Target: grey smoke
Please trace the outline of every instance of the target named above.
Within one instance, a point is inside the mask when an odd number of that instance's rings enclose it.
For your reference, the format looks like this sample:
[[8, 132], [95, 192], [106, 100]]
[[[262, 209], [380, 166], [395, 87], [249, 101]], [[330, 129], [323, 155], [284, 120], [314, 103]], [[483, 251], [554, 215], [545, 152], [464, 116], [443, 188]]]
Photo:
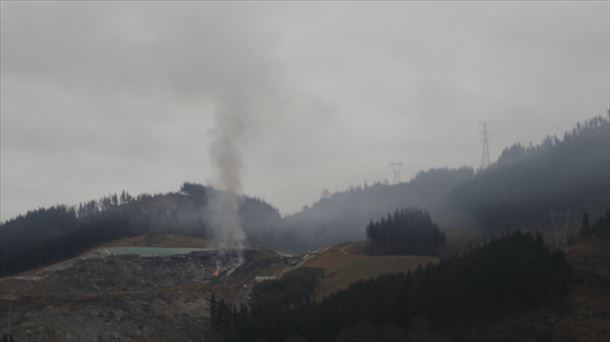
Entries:
[[238, 105], [234, 105], [235, 101], [240, 101], [239, 95], [235, 94], [237, 98], [233, 99], [225, 97], [220, 100], [219, 107], [215, 115], [215, 127], [212, 133], [214, 137], [209, 149], [211, 163], [215, 173], [215, 183], [222, 191], [217, 192], [213, 195], [209, 204], [210, 224], [214, 234], [214, 239], [218, 246], [224, 248], [235, 248], [240, 249], [244, 247], [245, 235], [238, 215], [240, 196], [243, 189], [241, 174], [243, 164], [241, 151], [243, 140], [245, 111]]

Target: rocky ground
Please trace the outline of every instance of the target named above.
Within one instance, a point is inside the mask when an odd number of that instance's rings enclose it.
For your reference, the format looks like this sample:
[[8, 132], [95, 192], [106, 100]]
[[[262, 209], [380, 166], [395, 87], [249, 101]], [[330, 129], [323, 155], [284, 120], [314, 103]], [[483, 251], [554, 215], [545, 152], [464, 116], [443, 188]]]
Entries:
[[0, 334], [12, 333], [15, 341], [213, 341], [218, 340], [208, 322], [208, 300], [212, 293], [234, 303], [246, 302], [256, 276], [277, 274], [299, 262], [268, 250], [245, 250], [241, 258], [233, 251], [207, 251], [175, 256], [141, 257], [133, 255], [80, 258], [25, 276], [0, 279]]

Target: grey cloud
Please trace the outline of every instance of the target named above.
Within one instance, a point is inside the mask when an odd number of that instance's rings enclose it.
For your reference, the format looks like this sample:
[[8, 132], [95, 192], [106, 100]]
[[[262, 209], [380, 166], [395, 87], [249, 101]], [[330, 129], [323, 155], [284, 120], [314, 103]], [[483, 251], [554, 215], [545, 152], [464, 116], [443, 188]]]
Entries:
[[175, 190], [184, 179], [203, 182], [213, 177], [208, 148], [213, 139], [214, 116], [226, 101], [245, 101], [243, 141], [243, 191], [264, 197], [288, 213], [316, 199], [323, 188], [342, 189], [348, 185], [390, 177], [389, 160], [404, 160], [403, 179], [426, 167], [477, 164], [479, 156], [478, 119], [492, 121], [492, 154], [497, 155], [502, 147], [517, 141], [529, 142], [570, 128], [575, 122], [605, 111], [609, 105], [609, 11], [607, 2], [500, 2], [478, 3], [371, 3], [118, 2], [1, 2], [1, 163], [0, 218], [6, 219], [31, 208], [61, 202], [73, 203], [125, 188], [133, 192]]

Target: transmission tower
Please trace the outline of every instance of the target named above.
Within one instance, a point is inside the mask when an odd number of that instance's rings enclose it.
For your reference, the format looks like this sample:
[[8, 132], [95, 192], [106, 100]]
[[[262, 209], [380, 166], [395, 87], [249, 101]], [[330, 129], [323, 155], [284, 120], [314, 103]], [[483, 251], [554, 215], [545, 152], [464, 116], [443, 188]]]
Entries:
[[401, 179], [400, 174], [403, 163], [401, 162], [392, 162], [394, 161], [390, 162], [390, 166], [393, 172], [393, 184], [397, 184], [400, 183]]
[[560, 249], [564, 251], [567, 246], [569, 231], [568, 231], [571, 221], [571, 217], [570, 213], [560, 214], [554, 214], [554, 213], [550, 215], [552, 225], [553, 225], [555, 236], [555, 248]]
[[490, 159], [489, 144], [489, 125], [488, 121], [481, 121], [480, 124], [482, 128], [481, 135], [482, 133], [482, 146], [481, 163], [480, 168], [483, 169], [490, 165], [491, 161]]

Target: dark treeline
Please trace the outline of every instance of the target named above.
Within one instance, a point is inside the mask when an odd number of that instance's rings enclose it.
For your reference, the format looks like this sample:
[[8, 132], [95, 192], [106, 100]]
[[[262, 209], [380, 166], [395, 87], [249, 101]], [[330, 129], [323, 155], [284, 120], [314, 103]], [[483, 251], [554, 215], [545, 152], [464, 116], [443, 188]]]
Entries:
[[581, 237], [587, 238], [593, 236], [598, 236], [605, 237], [607, 240], [610, 236], [610, 208], [605, 213], [605, 215], [600, 217], [591, 224], [590, 219], [588, 214], [583, 215], [582, 226], [580, 231]]
[[436, 255], [438, 246], [444, 244], [445, 240], [445, 235], [440, 231], [438, 227], [432, 220], [428, 212], [415, 208], [404, 209], [396, 210], [393, 214], [389, 214], [378, 221], [371, 221], [366, 229], [367, 237], [369, 243], [368, 250], [370, 254], [385, 255]]
[[267, 314], [271, 312], [281, 315], [294, 308], [310, 303], [310, 299], [318, 279], [324, 274], [321, 269], [303, 267], [287, 273], [280, 279], [256, 284], [253, 288], [250, 297], [250, 302], [248, 306], [242, 304], [238, 307], [230, 304], [221, 299], [217, 300], [214, 294], [210, 300], [210, 315], [211, 321], [216, 330], [229, 341], [250, 341], [249, 325], [253, 323], [253, 316], [263, 315], [257, 318], [257, 322], [269, 326], [273, 326], [276, 316]]
[[495, 230], [488, 233], [519, 229], [538, 230], [551, 225], [550, 214], [569, 214], [580, 218], [586, 211], [596, 216], [601, 215], [610, 205], [610, 126], [606, 118], [596, 117], [582, 124], [578, 123], [571, 132], [566, 132], [562, 140], [556, 137], [546, 137], [541, 144], [525, 147], [519, 144], [514, 145], [504, 150], [496, 162], [488, 168], [477, 173], [475, 177], [458, 186], [442, 201], [443, 222], [452, 217], [461, 217], [476, 226]]
[[[61, 205], [32, 211], [0, 224], [0, 275], [3, 276], [45, 265], [67, 258], [75, 256], [99, 244], [117, 239], [146, 234], [156, 234], [167, 233], [209, 238], [211, 230], [207, 227], [206, 215], [206, 205], [209, 199], [217, 190], [194, 183], [184, 183], [180, 192], [154, 195], [143, 194], [135, 197], [124, 191], [120, 195], [114, 194], [95, 201], [90, 201], [71, 207]], [[260, 226], [249, 222], [264, 222], [265, 229], [275, 228], [270, 223], [276, 224], [280, 217], [277, 210], [264, 202], [255, 198], [243, 197], [240, 209], [245, 229], [251, 239], [256, 242], [265, 238], [266, 231]]]
[[[141, 195], [134, 198], [124, 191], [120, 196], [112, 195], [103, 198], [98, 201], [91, 201], [71, 207], [61, 205], [33, 211], [3, 223], [0, 227], [0, 276], [30, 269], [77, 255], [98, 244], [117, 239], [148, 233], [162, 232], [164, 226], [176, 223], [177, 210], [161, 202], [180, 201], [180, 194], [160, 195]], [[197, 232], [196, 227], [188, 227], [183, 223], [172, 226], [174, 233]]]
[[[318, 280], [324, 274], [321, 269], [303, 267], [286, 273], [281, 279], [259, 283], [254, 286], [250, 295], [250, 301], [248, 306], [242, 304], [238, 307], [226, 302], [222, 299], [218, 300], [214, 294], [210, 300], [210, 319], [215, 329], [229, 341], [250, 341], [249, 325], [253, 323], [253, 315], [262, 315], [257, 318], [257, 322], [266, 326], [273, 326], [276, 316], [288, 313], [291, 309], [310, 303], [312, 294]], [[270, 315], [271, 311], [275, 314]]]
[[330, 296], [318, 303], [300, 300], [288, 301], [281, 307], [258, 305], [232, 309], [233, 323], [227, 323], [224, 333], [226, 341], [284, 341], [289, 337], [301, 341], [339, 341], [357, 326], [361, 340], [376, 340], [382, 336], [389, 341], [405, 341], [408, 327], [413, 321], [422, 319], [432, 322], [437, 328], [446, 329], [480, 317], [500, 316], [509, 311], [522, 310], [560, 301], [567, 293], [569, 270], [562, 252], [550, 250], [544, 243], [540, 235], [516, 232], [499, 239], [494, 239], [459, 256], [452, 257], [437, 264], [419, 268], [413, 272], [383, 275], [378, 278], [357, 282], [346, 289]]

